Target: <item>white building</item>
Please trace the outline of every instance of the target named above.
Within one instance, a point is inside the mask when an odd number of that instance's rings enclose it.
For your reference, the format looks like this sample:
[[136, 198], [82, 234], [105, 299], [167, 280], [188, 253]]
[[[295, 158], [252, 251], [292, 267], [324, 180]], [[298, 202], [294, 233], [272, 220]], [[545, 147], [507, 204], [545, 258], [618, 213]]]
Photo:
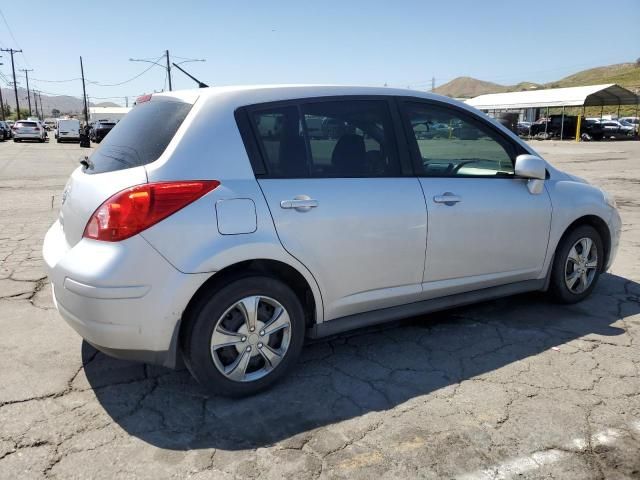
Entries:
[[123, 118], [130, 110], [132, 108], [126, 107], [89, 107], [89, 121], [92, 122], [100, 120], [106, 120], [112, 122], [116, 122]]

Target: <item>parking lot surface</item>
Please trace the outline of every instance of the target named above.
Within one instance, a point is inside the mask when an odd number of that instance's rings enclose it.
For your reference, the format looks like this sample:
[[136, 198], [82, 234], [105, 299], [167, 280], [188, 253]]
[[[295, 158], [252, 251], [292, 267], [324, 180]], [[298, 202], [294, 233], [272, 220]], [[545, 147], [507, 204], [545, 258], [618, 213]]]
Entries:
[[556, 306], [540, 294], [522, 295], [408, 320], [380, 328], [356, 332], [308, 345], [294, 373], [268, 392], [241, 401], [207, 396], [187, 373], [110, 359], [87, 345], [56, 315], [40, 254], [43, 235], [56, 217], [65, 180], [86, 151], [73, 144], [0, 144], [0, 478], [336, 478], [451, 478], [474, 479], [538, 478], [640, 478], [640, 141], [588, 143], [533, 142], [541, 154], [560, 168], [594, 182], [615, 195], [624, 222], [621, 248], [612, 270], [602, 277], [591, 299], [574, 306]]

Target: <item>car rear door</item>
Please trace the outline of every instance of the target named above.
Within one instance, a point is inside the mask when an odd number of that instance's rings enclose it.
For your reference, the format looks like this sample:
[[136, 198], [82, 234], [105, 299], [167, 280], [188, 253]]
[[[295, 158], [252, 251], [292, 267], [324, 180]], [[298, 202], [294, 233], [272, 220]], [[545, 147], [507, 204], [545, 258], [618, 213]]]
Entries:
[[326, 320], [412, 301], [420, 296], [424, 262], [427, 222], [425, 201], [418, 181], [412, 174], [408, 156], [400, 157], [397, 146], [397, 128], [387, 98], [366, 98], [331, 98], [255, 106], [246, 110], [265, 168], [265, 174], [256, 176], [270, 209], [278, 235], [285, 249], [311, 271], [320, 286]]
[[[405, 102], [401, 103], [405, 126], [424, 193], [429, 214], [427, 249], [424, 276], [425, 298], [537, 278], [541, 273], [546, 254], [551, 220], [551, 201], [545, 188], [538, 194], [529, 193], [526, 180], [514, 176], [514, 163], [519, 147], [487, 121], [456, 107], [439, 102]], [[436, 123], [449, 125], [445, 131], [439, 130], [432, 134], [419, 132], [433, 132], [431, 126]]]

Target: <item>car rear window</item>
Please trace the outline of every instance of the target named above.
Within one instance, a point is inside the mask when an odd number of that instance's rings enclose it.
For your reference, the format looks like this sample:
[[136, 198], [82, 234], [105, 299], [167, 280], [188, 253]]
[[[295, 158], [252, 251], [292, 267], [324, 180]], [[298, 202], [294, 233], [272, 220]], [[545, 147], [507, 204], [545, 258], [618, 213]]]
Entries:
[[38, 125], [34, 122], [17, 122], [16, 125], [18, 128], [23, 127], [35, 127]]
[[83, 169], [86, 174], [96, 174], [126, 169], [145, 165], [157, 160], [164, 151], [189, 112], [192, 105], [187, 103], [174, 101], [149, 101], [136, 106], [120, 121], [113, 128], [90, 158], [91, 167]]

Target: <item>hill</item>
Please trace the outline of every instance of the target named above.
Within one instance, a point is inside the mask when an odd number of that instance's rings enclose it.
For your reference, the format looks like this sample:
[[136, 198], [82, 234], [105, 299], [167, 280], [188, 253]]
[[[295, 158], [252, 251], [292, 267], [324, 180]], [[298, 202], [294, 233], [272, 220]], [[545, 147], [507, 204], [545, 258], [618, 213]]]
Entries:
[[529, 90], [533, 88], [555, 88], [612, 83], [616, 83], [631, 90], [640, 89], [640, 65], [636, 63], [623, 63], [593, 68], [578, 72], [556, 81], [543, 84], [538, 84], [531, 82], [521, 82], [515, 85], [502, 85], [465, 76], [457, 78], [436, 88], [435, 93], [458, 98], [470, 98], [484, 94]]
[[[42, 94], [42, 106], [45, 112], [45, 116], [50, 116], [52, 109], [57, 109], [63, 114], [80, 114], [83, 109], [83, 102], [81, 98], [63, 95], [57, 96], [50, 96]], [[15, 96], [13, 88], [1, 88], [3, 101], [9, 105], [13, 112], [15, 109]], [[26, 89], [18, 88], [18, 99], [20, 104], [21, 110], [28, 107], [27, 93]], [[118, 107], [118, 104], [111, 102], [94, 103], [90, 101], [89, 106]], [[33, 115], [35, 115], [35, 105], [33, 95], [31, 98]], [[40, 101], [37, 106], [40, 107]]]

